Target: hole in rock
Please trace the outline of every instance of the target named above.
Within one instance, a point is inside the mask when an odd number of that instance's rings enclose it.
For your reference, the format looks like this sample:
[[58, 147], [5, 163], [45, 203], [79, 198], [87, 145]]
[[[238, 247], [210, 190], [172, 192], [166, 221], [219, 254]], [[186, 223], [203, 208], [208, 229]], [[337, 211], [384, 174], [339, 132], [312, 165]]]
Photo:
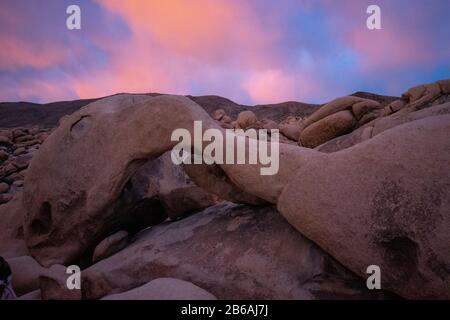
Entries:
[[393, 277], [400, 280], [404, 278], [410, 278], [413, 272], [417, 271], [418, 255], [418, 246], [416, 242], [406, 236], [401, 235], [399, 236], [395, 236], [391, 238], [390, 237], [382, 242], [385, 252], [385, 258], [389, 265]]
[[82, 116], [79, 120], [72, 125], [70, 131], [73, 137], [78, 138], [82, 136], [89, 128], [92, 121], [91, 116]]
[[41, 205], [38, 216], [33, 220], [31, 224], [31, 228], [33, 232], [34, 233], [39, 235], [46, 234], [50, 231], [51, 223], [52, 223], [51, 219], [51, 210], [52, 212], [51, 204], [47, 201]]

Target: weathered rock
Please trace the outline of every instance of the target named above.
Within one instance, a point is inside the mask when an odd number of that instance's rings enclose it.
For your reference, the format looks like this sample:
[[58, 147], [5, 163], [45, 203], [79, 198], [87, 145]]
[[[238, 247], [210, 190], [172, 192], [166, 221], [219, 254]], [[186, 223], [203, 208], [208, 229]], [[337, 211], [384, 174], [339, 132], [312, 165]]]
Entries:
[[110, 295], [103, 298], [102, 300], [216, 300], [218, 299], [205, 290], [189, 282], [182, 280], [171, 278], [158, 278], [144, 285], [122, 293]]
[[33, 140], [34, 138], [34, 136], [30, 135], [26, 135], [22, 136], [15, 138], [15, 142], [19, 142], [17, 143]]
[[26, 169], [19, 172], [15, 172], [7, 176], [5, 179], [6, 180], [10, 181], [11, 185], [12, 184], [16, 181], [25, 179], [24, 178], [24, 176], [26, 172]]
[[380, 109], [381, 108], [381, 104], [379, 102], [371, 100], [367, 100], [359, 102], [358, 102], [352, 105], [352, 110], [354, 115], [357, 120], [359, 120], [366, 114], [376, 109]]
[[81, 300], [81, 289], [69, 289], [67, 285], [67, 280], [70, 275], [66, 273], [67, 269], [64, 265], [53, 265], [48, 269], [40, 276], [39, 280], [41, 295], [42, 300]]
[[328, 103], [319, 109], [311, 115], [302, 121], [301, 127], [301, 131], [306, 128], [310, 125], [326, 117], [338, 112], [351, 109], [354, 104], [364, 101], [371, 101], [369, 100], [352, 96], [347, 96], [338, 98]]
[[17, 167], [12, 164], [13, 163], [8, 163], [3, 167], [2, 174], [5, 176], [7, 176], [13, 173], [18, 171]]
[[229, 124], [231, 125], [232, 120], [231, 117], [230, 117], [226, 115], [224, 115], [221, 120], [222, 123]]
[[2, 163], [2, 162], [7, 160], [9, 156], [8, 153], [2, 150], [0, 150], [0, 163]]
[[37, 145], [41, 143], [39, 140], [29, 140], [31, 141], [19, 142], [21, 143], [16, 143], [16, 147], [20, 148], [23, 147], [29, 147]]
[[22, 128], [17, 128], [13, 130], [12, 133], [13, 138], [16, 139], [23, 136], [27, 135], [27, 130]]
[[350, 111], [344, 110], [333, 114], [326, 117], [310, 125], [305, 129], [301, 132], [300, 137], [301, 144], [306, 147], [313, 148], [322, 144], [336, 137], [350, 132], [357, 122]]
[[[280, 211], [296, 228], [321, 246], [358, 275], [365, 276], [367, 265], [378, 264], [383, 271], [383, 286], [407, 298], [434, 297], [445, 298], [450, 296], [449, 273], [449, 227], [450, 175], [449, 161], [450, 143], [448, 136], [450, 129], [450, 116], [443, 115], [414, 121], [388, 130], [372, 139], [341, 152], [328, 154], [280, 143], [280, 169], [277, 175], [265, 176], [260, 174], [261, 165], [218, 165], [238, 191], [277, 204]], [[91, 243], [93, 233], [99, 232], [104, 225], [87, 225], [83, 220], [86, 216], [103, 221], [118, 217], [108, 210], [119, 196], [121, 188], [130, 176], [130, 163], [137, 167], [142, 158], [154, 158], [175, 145], [169, 139], [173, 128], [185, 128], [192, 132], [193, 120], [202, 120], [205, 128], [221, 128], [197, 105], [178, 97], [158, 97], [138, 104], [125, 95], [123, 104], [108, 105], [105, 101], [94, 107], [97, 113], [110, 115], [88, 120], [79, 128], [79, 123], [85, 117], [93, 117], [86, 109], [69, 117], [46, 141], [30, 167], [25, 185], [31, 180], [27, 210], [32, 213], [25, 221], [25, 226], [46, 221], [51, 201], [58, 205], [57, 199], [67, 199], [67, 189], [88, 185], [92, 187], [86, 194], [90, 202], [76, 201], [60, 203], [68, 220], [73, 218], [73, 209], [77, 209], [77, 220], [63, 221], [70, 226], [83, 226], [75, 236], [56, 230], [39, 234], [49, 242], [29, 242], [30, 248], [41, 260], [70, 259], [83, 251], [83, 243]], [[97, 295], [117, 281], [129, 284], [130, 278], [107, 280], [94, 271], [92, 277], [98, 280], [95, 287], [86, 287], [85, 292]], [[72, 145], [69, 153], [57, 149], [64, 145], [67, 152], [67, 135], [73, 135], [84, 143]], [[101, 155], [98, 159], [87, 150], [94, 150], [92, 145], [100, 136], [105, 144], [94, 144]], [[67, 250], [55, 253], [55, 239], [65, 239], [58, 244]], [[120, 144], [122, 135], [133, 135], [136, 139]], [[97, 264], [104, 267], [120, 254], [124, 251]], [[38, 171], [44, 172], [44, 164], [53, 163], [52, 168], [45, 167], [46, 174], [37, 175]], [[77, 156], [78, 148], [87, 148], [82, 157]], [[77, 244], [72, 247], [64, 242], [67, 238]], [[65, 170], [68, 166], [78, 169], [77, 173]], [[116, 129], [113, 134], [107, 130], [112, 124]], [[109, 176], [116, 177], [115, 183], [111, 183]], [[152, 139], [156, 127], [159, 135]], [[55, 181], [59, 182], [65, 188], [55, 186]], [[406, 114], [407, 110], [403, 109], [396, 114]], [[83, 233], [91, 226], [90, 235]], [[140, 251], [139, 247], [129, 246], [133, 250]], [[173, 262], [169, 268], [159, 268], [173, 270]], [[85, 124], [90, 130], [82, 130]], [[202, 285], [217, 296], [215, 292]]]
[[410, 103], [411, 103], [418, 100], [425, 94], [426, 90], [425, 85], [419, 85], [409, 89], [409, 90], [402, 95], [403, 100], [404, 99]]
[[294, 124], [281, 124], [279, 127], [280, 132], [288, 138], [295, 141], [298, 141], [300, 134], [300, 128], [298, 124], [296, 123], [292, 123]]
[[23, 154], [26, 153], [26, 149], [23, 147], [19, 148], [17, 148], [13, 153], [14, 156], [18, 156]]
[[258, 120], [255, 114], [251, 111], [244, 111], [240, 113], [239, 114], [236, 121], [240, 128], [245, 129], [249, 128], [250, 127], [255, 124]]
[[365, 285], [365, 279], [360, 279], [347, 271], [310, 241], [294, 230], [277, 212], [273, 207], [256, 207], [242, 206], [227, 203], [217, 205], [197, 214], [175, 222], [166, 222], [140, 233], [133, 244], [116, 254], [95, 264], [82, 272], [82, 292], [84, 298], [95, 299], [115, 293], [129, 290], [159, 277], [171, 277], [194, 283], [220, 299], [302, 299], [325, 298], [372, 298], [382, 296], [381, 292], [370, 292]]
[[183, 165], [184, 170], [192, 179], [195, 183], [203, 188], [203, 189], [208, 190], [216, 195], [220, 195], [220, 198], [226, 200], [237, 203], [256, 205], [266, 204], [267, 202], [262, 199], [245, 192], [229, 179], [221, 168], [215, 165], [206, 165]]
[[315, 150], [326, 153], [330, 153], [349, 148], [355, 145], [371, 138], [372, 136], [373, 127], [369, 126], [367, 127], [360, 128], [348, 134], [337, 137], [315, 148]]
[[122, 230], [111, 235], [106, 238], [95, 248], [92, 260], [94, 263], [98, 261], [108, 257], [116, 253], [124, 248], [128, 243], [128, 232]]
[[381, 109], [373, 109], [362, 116], [361, 118], [358, 122], [358, 126], [363, 126], [363, 125], [372, 121], [378, 118], [382, 115], [383, 110]]
[[393, 102], [387, 106], [392, 112], [393, 113], [394, 113], [400, 110], [407, 105], [405, 101], [400, 99]]
[[29, 255], [24, 239], [22, 223], [25, 210], [22, 205], [22, 193], [17, 193], [12, 200], [5, 204], [0, 206], [0, 256], [2, 256], [6, 259], [21, 256]]
[[292, 225], [357, 274], [363, 275], [369, 265], [378, 265], [381, 269], [384, 288], [389, 289], [407, 298], [433, 298], [448, 299], [450, 295], [449, 247], [450, 241], [450, 217], [449, 213], [450, 201], [450, 138], [450, 116], [444, 115], [414, 121], [388, 130], [365, 142], [348, 149], [305, 163], [296, 171], [296, 176], [285, 188], [278, 201], [278, 208]]
[[441, 92], [444, 94], [450, 94], [450, 79], [445, 79], [447, 80], [441, 80], [437, 81], [441, 89]]
[[402, 124], [413, 121], [428, 117], [442, 115], [446, 114], [450, 114], [450, 102], [445, 104], [431, 107], [417, 111], [410, 112], [402, 114], [403, 113], [397, 113], [390, 116], [381, 118], [374, 123], [373, 127], [374, 127], [372, 135], [374, 136], [389, 129], [393, 128]]
[[167, 211], [169, 217], [173, 219], [182, 216], [187, 213], [190, 213], [204, 209], [213, 205], [218, 201], [217, 197], [210, 193], [205, 191], [197, 186], [192, 185], [179, 188], [175, 189], [170, 191], [171, 192], [161, 194], [161, 200]]
[[[386, 117], [378, 118], [373, 122], [354, 131], [346, 135], [341, 136], [331, 140], [317, 147], [316, 150], [329, 153], [345, 149], [364, 141], [387, 130], [402, 124], [427, 117], [448, 114], [450, 114], [450, 103], [445, 103], [445, 104], [434, 106], [417, 111], [414, 109], [408, 112], [392, 114]], [[402, 100], [398, 100], [394, 102], [401, 101]]]
[[441, 89], [438, 83], [431, 83], [433, 84], [428, 84], [424, 85], [425, 89], [425, 91], [421, 97], [417, 100], [413, 100], [410, 106], [419, 109], [425, 106], [426, 108], [431, 103], [438, 97], [441, 95]]
[[218, 109], [214, 111], [212, 117], [214, 120], [219, 121], [226, 115], [225, 110], [221, 109]]
[[[57, 263], [68, 263], [79, 256], [89, 246], [95, 245], [113, 229], [131, 219], [128, 211], [116, 210], [120, 205], [121, 194], [133, 174], [149, 159], [156, 158], [167, 150], [167, 146], [173, 146], [177, 143], [170, 138], [175, 126], [193, 130], [193, 118], [202, 119], [205, 127], [218, 127], [214, 120], [202, 109], [190, 99], [177, 96], [116, 95], [96, 102], [85, 107], [64, 119], [59, 127], [46, 140], [32, 160], [25, 179], [24, 188], [24, 202], [27, 212], [24, 223], [25, 238], [31, 253], [42, 265], [47, 266]], [[162, 148], [154, 147], [161, 144]]]
[[261, 121], [263, 128], [263, 129], [270, 130], [268, 131], [278, 129], [278, 125], [275, 121], [268, 119], [262, 119]]
[[0, 135], [0, 145], [4, 146], [8, 146], [7, 147], [12, 145], [11, 141], [10, 140], [7, 136]]
[[170, 151], [157, 158], [148, 162], [137, 171], [130, 180], [121, 198], [127, 198], [126, 202], [131, 203], [135, 210], [142, 211], [144, 215], [149, 216], [148, 212], [152, 209], [148, 207], [153, 204], [155, 201], [159, 203], [163, 212], [164, 216], [154, 222], [149, 221], [148, 224], [141, 224], [141, 229], [148, 226], [161, 222], [168, 217], [175, 218], [185, 214], [200, 210], [215, 203], [217, 199], [211, 194], [195, 186], [191, 179], [184, 173], [181, 167], [173, 164], [171, 158]]
[[6, 259], [10, 266], [13, 276], [13, 287], [16, 294], [20, 296], [35, 290], [39, 289], [39, 278], [46, 270], [31, 257], [27, 256], [14, 257], [16, 258]]

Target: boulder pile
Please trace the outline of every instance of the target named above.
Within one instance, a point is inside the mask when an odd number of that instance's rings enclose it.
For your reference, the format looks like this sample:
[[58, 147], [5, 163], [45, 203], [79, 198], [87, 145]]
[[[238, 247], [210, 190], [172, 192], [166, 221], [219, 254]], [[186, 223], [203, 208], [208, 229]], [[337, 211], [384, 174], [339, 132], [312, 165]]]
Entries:
[[50, 133], [52, 129], [42, 129], [38, 127], [28, 128], [17, 127], [19, 128], [0, 129], [0, 205], [6, 203], [12, 199], [15, 194], [22, 190], [26, 170], [33, 155], [39, 148], [42, 143]]

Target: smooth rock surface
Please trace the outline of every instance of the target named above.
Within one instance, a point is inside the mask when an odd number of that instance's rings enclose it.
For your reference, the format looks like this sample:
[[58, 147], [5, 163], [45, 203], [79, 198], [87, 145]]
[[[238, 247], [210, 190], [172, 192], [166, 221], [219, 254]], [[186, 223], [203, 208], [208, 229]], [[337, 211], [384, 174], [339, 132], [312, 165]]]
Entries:
[[370, 292], [365, 286], [365, 280], [357, 277], [343, 268], [334, 260], [289, 225], [273, 207], [253, 207], [224, 203], [209, 208], [200, 213], [176, 222], [167, 222], [140, 233], [133, 244], [116, 254], [95, 264], [82, 272], [82, 291], [85, 298], [94, 299], [115, 293], [126, 291], [159, 277], [172, 277], [194, 283], [220, 299], [303, 299], [326, 298], [375, 298], [382, 297], [381, 292]]
[[169, 278], [158, 278], [144, 285], [122, 293], [110, 295], [103, 298], [102, 300], [217, 300], [217, 298], [203, 289], [189, 282], [177, 279]]

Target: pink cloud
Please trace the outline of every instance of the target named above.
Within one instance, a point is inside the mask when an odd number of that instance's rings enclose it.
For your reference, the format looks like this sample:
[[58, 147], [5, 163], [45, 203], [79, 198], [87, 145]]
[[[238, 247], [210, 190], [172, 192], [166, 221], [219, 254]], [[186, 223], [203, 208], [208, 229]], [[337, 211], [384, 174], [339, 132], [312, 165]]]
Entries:
[[59, 65], [67, 61], [67, 57], [68, 57], [66, 49], [55, 43], [48, 42], [44, 43], [33, 43], [25, 41], [10, 34], [2, 33], [0, 37], [2, 48], [0, 51], [0, 69], [11, 71], [23, 67], [30, 67], [38, 69], [42, 69]]
[[220, 0], [215, 1], [203, 0], [190, 1], [170, 0], [143, 1], [139, 0], [124, 1], [110, 0], [98, 0], [100, 4], [110, 11], [123, 17], [135, 34], [145, 35], [148, 41], [152, 41], [172, 52], [201, 59], [205, 62], [214, 62], [226, 60], [239, 48], [239, 57], [247, 63], [254, 62], [256, 56], [265, 55], [259, 50], [268, 48], [276, 35], [271, 31], [265, 28], [264, 21], [260, 20], [243, 2]]
[[368, 71], [395, 68], [400, 68], [415, 65], [426, 64], [432, 62], [433, 57], [433, 53], [430, 49], [426, 47], [426, 40], [419, 33], [412, 37], [395, 25], [388, 25], [380, 30], [369, 30], [365, 28], [358, 28], [353, 31], [349, 38], [349, 45], [358, 53], [363, 68]]
[[22, 101], [35, 101], [36, 97], [45, 97], [46, 101], [60, 101], [72, 98], [76, 98], [72, 89], [60, 81], [56, 80], [51, 81], [51, 80], [42, 81], [38, 79], [25, 79], [16, 84], [18, 86], [4, 86], [0, 92], [0, 99], [3, 101], [15, 100]]
[[95, 77], [87, 76], [73, 79], [73, 86], [78, 95], [83, 98], [120, 92], [147, 92], [152, 91], [183, 94], [191, 94], [190, 89], [193, 83], [214, 83], [216, 87], [229, 88], [230, 84], [225, 81], [227, 72], [239, 73], [242, 79], [232, 84], [239, 90], [232, 89], [229, 98], [237, 99], [249, 94], [246, 79], [253, 74], [271, 68], [275, 68], [279, 62], [278, 52], [273, 44], [277, 36], [276, 30], [269, 31], [265, 29], [264, 24], [244, 3], [220, 0], [212, 2], [208, 0], [199, 0], [194, 3], [187, 1], [112, 1], [98, 0], [108, 11], [123, 18], [131, 30], [131, 35], [120, 43], [92, 35], [91, 40], [100, 48], [108, 53], [110, 64], [107, 69], [94, 71]]
[[251, 99], [256, 103], [277, 103], [283, 101], [290, 100], [294, 97], [299, 97], [304, 100], [310, 99], [318, 95], [319, 87], [311, 75], [303, 74], [293, 75], [289, 73], [287, 74], [280, 70], [271, 69], [259, 72], [252, 73], [247, 80], [245, 84], [245, 87], [249, 94]]

